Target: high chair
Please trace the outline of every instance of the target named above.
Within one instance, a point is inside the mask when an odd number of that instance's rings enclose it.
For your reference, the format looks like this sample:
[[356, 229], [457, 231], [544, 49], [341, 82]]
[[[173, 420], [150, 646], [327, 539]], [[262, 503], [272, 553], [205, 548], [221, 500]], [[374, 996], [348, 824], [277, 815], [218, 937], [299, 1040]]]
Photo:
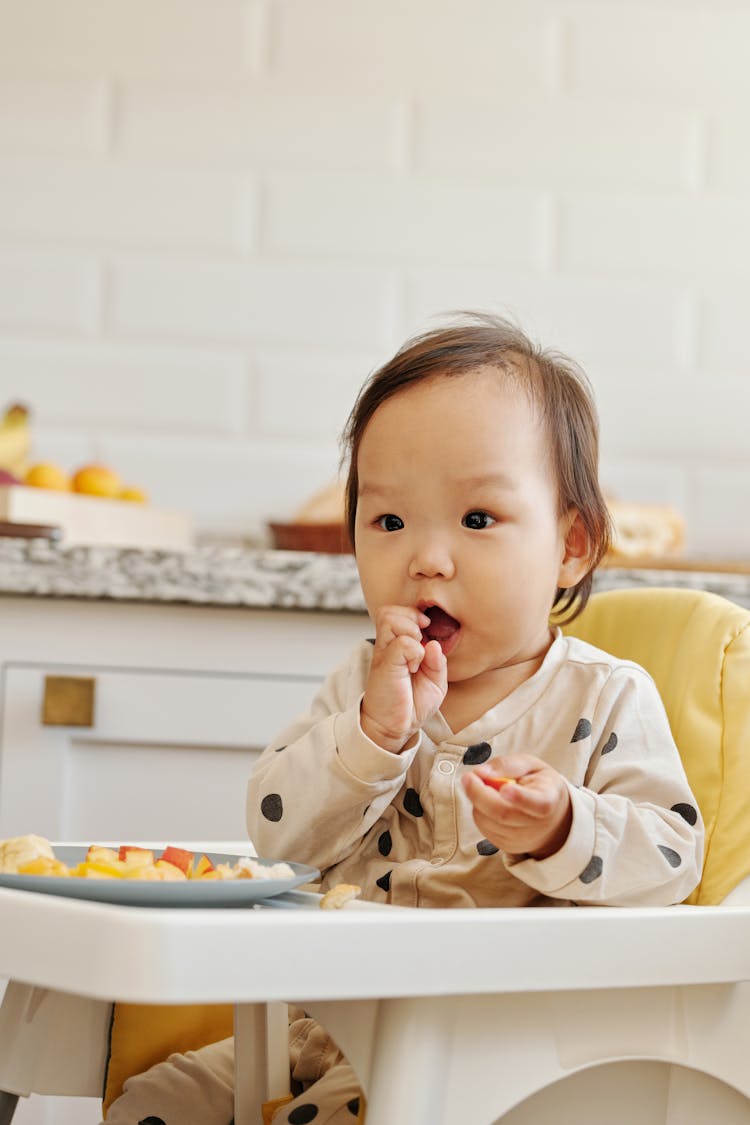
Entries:
[[[453, 1117], [440, 1118], [454, 1125], [463, 1124], [554, 1125], [626, 1125], [638, 1118], [639, 1125], [738, 1125], [750, 1122], [750, 1083], [745, 1049], [750, 1031], [750, 983], [744, 979], [725, 985], [679, 986], [540, 994], [533, 1020], [521, 1015], [516, 996], [467, 997], [467, 1017], [453, 1021], [440, 1064], [429, 1042], [414, 1043], [423, 1076], [438, 1075], [449, 1063]], [[706, 824], [706, 844], [702, 881], [686, 902], [705, 909], [720, 904], [750, 908], [750, 612], [717, 596], [692, 590], [633, 589], [600, 593], [565, 631], [645, 667], [655, 680]], [[115, 1097], [124, 1077], [171, 1052], [230, 1034], [230, 1010], [202, 1011], [115, 1005], [113, 1021], [110, 1005], [64, 997], [20, 984], [11, 986], [0, 1011], [0, 1091], [0, 1125], [10, 1122], [16, 1097], [33, 1092], [100, 1095]], [[282, 1093], [286, 1044], [283, 1014], [276, 1011], [276, 1032], [268, 1039], [269, 1084], [259, 1095]], [[80, 1048], [75, 1056], [48, 1050], [64, 1024], [67, 1043], [77, 1039]], [[513, 1093], [503, 1092], [498, 1078], [512, 1051]], [[706, 958], [721, 958], [722, 950], [706, 949]], [[196, 1040], [189, 1024], [203, 1021]]]

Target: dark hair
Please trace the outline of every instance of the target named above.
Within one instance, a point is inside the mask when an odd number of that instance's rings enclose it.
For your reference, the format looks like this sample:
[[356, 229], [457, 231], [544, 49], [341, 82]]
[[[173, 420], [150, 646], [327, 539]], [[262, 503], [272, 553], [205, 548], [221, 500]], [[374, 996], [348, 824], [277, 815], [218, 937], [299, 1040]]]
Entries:
[[558, 589], [552, 607], [572, 620], [585, 606], [590, 595], [594, 571], [609, 547], [611, 535], [610, 519], [598, 480], [598, 417], [590, 382], [580, 366], [561, 353], [536, 346], [521, 329], [503, 318], [488, 313], [474, 312], [460, 314], [454, 322], [425, 332], [407, 341], [389, 361], [372, 373], [360, 391], [342, 435], [344, 460], [349, 462], [345, 491], [346, 519], [350, 539], [354, 546], [358, 485], [357, 457], [364, 432], [376, 410], [396, 393], [436, 376], [455, 376], [483, 366], [493, 366], [521, 385], [539, 408], [551, 442], [553, 467], [557, 478], [560, 515], [573, 508], [578, 511], [588, 537], [590, 569], [572, 589]]

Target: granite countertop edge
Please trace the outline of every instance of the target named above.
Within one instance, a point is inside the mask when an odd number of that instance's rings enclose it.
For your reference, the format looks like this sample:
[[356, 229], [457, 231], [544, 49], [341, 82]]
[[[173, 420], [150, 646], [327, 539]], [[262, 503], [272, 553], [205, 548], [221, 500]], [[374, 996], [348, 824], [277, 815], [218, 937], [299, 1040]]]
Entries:
[[[0, 595], [128, 601], [274, 609], [302, 609], [360, 613], [366, 611], [353, 556], [232, 547], [200, 547], [187, 551], [148, 550], [107, 547], [64, 547], [43, 539], [0, 539]], [[750, 575], [696, 571], [656, 570], [607, 567], [595, 573], [594, 590], [651, 585], [708, 589], [750, 608]]]

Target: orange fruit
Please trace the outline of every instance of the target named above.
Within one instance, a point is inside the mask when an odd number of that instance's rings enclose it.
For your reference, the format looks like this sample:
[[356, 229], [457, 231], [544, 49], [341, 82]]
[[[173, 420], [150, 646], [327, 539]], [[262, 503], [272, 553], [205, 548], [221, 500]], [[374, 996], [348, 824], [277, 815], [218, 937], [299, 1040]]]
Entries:
[[24, 483], [29, 486], [44, 489], [62, 491], [69, 491], [71, 486], [70, 478], [59, 466], [51, 462], [41, 462], [31, 466], [25, 474]]
[[80, 493], [108, 498], [117, 498], [123, 488], [118, 474], [107, 466], [102, 464], [89, 464], [81, 467], [73, 476], [72, 485], [74, 491]]
[[122, 488], [119, 494], [119, 499], [131, 502], [140, 503], [146, 503], [148, 498], [146, 493], [140, 488], [136, 486], [128, 486]]

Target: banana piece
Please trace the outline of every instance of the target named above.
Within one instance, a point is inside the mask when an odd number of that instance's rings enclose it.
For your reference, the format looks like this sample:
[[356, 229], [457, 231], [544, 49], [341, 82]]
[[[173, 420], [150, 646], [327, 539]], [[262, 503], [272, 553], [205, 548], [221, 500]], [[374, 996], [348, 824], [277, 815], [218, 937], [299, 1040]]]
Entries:
[[32, 834], [0, 840], [0, 872], [13, 874], [17, 873], [20, 866], [40, 858], [54, 860], [54, 853], [50, 843], [46, 838]]
[[334, 909], [340, 909], [347, 905], [347, 903], [358, 897], [361, 893], [361, 889], [358, 885], [339, 883], [330, 889], [325, 893], [320, 901], [320, 908], [329, 910]]
[[8, 407], [0, 424], [0, 467], [12, 473], [22, 479], [28, 468], [28, 460], [31, 448], [31, 430], [29, 422], [30, 414], [28, 408], [21, 404], [15, 404]]

